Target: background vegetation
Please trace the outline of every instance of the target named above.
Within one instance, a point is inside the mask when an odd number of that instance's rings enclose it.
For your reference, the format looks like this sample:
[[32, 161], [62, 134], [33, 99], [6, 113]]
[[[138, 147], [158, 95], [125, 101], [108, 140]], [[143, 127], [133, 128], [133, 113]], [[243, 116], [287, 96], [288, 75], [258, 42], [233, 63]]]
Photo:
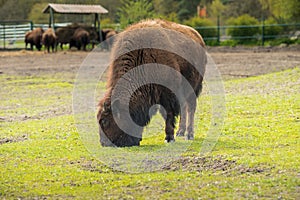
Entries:
[[[266, 44], [275, 44], [283, 42], [288, 44], [299, 43], [299, 38], [297, 41], [289, 39], [299, 30], [299, 25], [296, 27], [288, 27], [272, 26], [272, 24], [300, 23], [300, 0], [288, 0], [284, 1], [280, 0], [241, 0], [237, 1], [231, 0], [68, 0], [52, 0], [52, 3], [100, 4], [109, 10], [109, 14], [101, 15], [102, 21], [102, 27], [107, 28], [123, 29], [131, 24], [147, 18], [160, 18], [188, 25], [193, 27], [200, 32], [208, 45], [249, 44], [261, 44], [262, 29], [260, 27], [242, 28], [230, 28], [218, 34], [217, 28], [212, 26], [223, 25], [230, 25], [247, 26], [252, 25], [261, 26], [263, 22], [268, 26], [264, 29], [265, 41], [270, 42]], [[0, 0], [0, 20], [19, 20], [25, 19], [33, 21], [34, 24], [48, 23], [48, 14], [43, 14], [42, 11], [48, 4], [50, 0], [26, 0], [22, 1], [14, 0]], [[55, 18], [56, 22], [74, 22], [93, 23], [93, 15], [67, 15], [55, 14]], [[198, 10], [206, 8], [206, 16], [199, 16]], [[220, 42], [220, 35], [227, 33], [228, 38]], [[201, 28], [208, 26], [212, 28]]]
[[[45, 7], [49, 2], [56, 3], [67, 3], [90, 4], [100, 4], [109, 10], [109, 14], [102, 16], [105, 18], [109, 18], [111, 22], [116, 23], [120, 22], [121, 15], [132, 10], [131, 14], [132, 16], [141, 14], [144, 17], [154, 17], [152, 16], [170, 17], [182, 22], [196, 16], [197, 14], [197, 6], [206, 6], [207, 10], [208, 19], [215, 19], [218, 15], [222, 17], [223, 22], [232, 17], [238, 17], [244, 14], [247, 14], [261, 21], [262, 17], [266, 19], [272, 17], [277, 23], [288, 22], [299, 22], [300, 18], [300, 0], [250, 0], [252, 1], [244, 0], [235, 1], [231, 0], [131, 0], [76, 0], [25, 0], [21, 1], [15, 0], [0, 0], [0, 20], [8, 20], [25, 19], [32, 20], [36, 23], [46, 22], [48, 16], [41, 13], [43, 7]], [[59, 16], [56, 21], [63, 21], [65, 17]], [[147, 7], [148, 15], [144, 12], [145, 4]]]

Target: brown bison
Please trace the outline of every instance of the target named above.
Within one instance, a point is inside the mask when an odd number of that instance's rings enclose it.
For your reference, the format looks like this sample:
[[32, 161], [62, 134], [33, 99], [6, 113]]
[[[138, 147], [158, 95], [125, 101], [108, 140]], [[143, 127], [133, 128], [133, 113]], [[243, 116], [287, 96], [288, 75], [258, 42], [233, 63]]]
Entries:
[[80, 50], [82, 46], [83, 48], [84, 52], [86, 50], [86, 46], [89, 44], [90, 40], [90, 36], [89, 32], [83, 29], [84, 28], [79, 28], [77, 29], [76, 29], [72, 37], [71, 36], [70, 44], [70, 48], [75, 47], [79, 50]]
[[25, 36], [25, 49], [27, 49], [27, 45], [30, 44], [30, 49], [33, 50], [33, 46], [37, 46], [36, 47], [40, 52], [42, 45], [42, 36], [44, 32], [45, 31], [41, 28], [37, 28], [33, 30], [26, 33]]
[[[131, 26], [123, 32], [119, 34], [112, 48], [112, 60], [109, 68], [109, 72], [106, 96], [100, 101], [97, 116], [99, 126], [100, 142], [102, 146], [116, 146], [120, 147], [129, 146], [139, 146], [142, 139], [143, 127], [147, 125], [155, 111], [159, 110], [165, 120], [165, 142], [171, 142], [175, 141], [174, 137], [175, 119], [180, 113], [180, 121], [177, 136], [184, 136], [185, 131], [187, 130], [187, 139], [193, 139], [194, 135], [194, 115], [196, 108], [196, 99], [202, 89], [202, 83], [207, 61], [205, 50], [200, 46], [205, 47], [203, 40], [199, 33], [192, 28], [171, 22], [160, 20], [146, 20]], [[193, 63], [171, 50], [178, 48], [183, 52], [189, 52], [185, 55], [192, 55]], [[186, 80], [192, 89], [193, 94], [186, 92], [184, 85]], [[126, 100], [125, 96], [130, 94], [129, 104], [126, 104]], [[163, 46], [165, 49], [155, 48], [154, 44]], [[158, 83], [160, 82], [168, 83], [170, 88]], [[142, 42], [147, 43], [148, 47], [139, 46]], [[155, 79], [157, 82], [149, 83], [149, 79]], [[137, 126], [133, 127], [129, 120], [134, 122]], [[171, 36], [175, 32], [179, 37]], [[156, 105], [161, 106], [153, 110]], [[145, 84], [136, 84], [140, 81]], [[187, 129], [186, 127], [186, 122], [188, 118]], [[178, 73], [173, 74], [172, 70]], [[168, 66], [167, 68], [160, 66]], [[129, 110], [129, 114], [125, 113]]]
[[50, 46], [52, 50], [53, 53], [56, 48], [57, 37], [55, 33], [52, 28], [50, 28], [48, 29], [43, 33], [42, 38], [42, 43], [45, 47], [45, 49], [47, 49], [48, 54], [50, 51]]
[[114, 36], [118, 35], [117, 34], [117, 32], [115, 30], [111, 29], [103, 29], [102, 32], [102, 41], [100, 41], [104, 43], [102, 43], [103, 47], [103, 48], [107, 49], [111, 49], [112, 45], [114, 41], [112, 41], [116, 38]]
[[70, 40], [73, 35], [75, 30], [71, 29], [73, 28], [65, 27], [60, 27], [62, 28], [57, 28], [56, 32], [55, 33], [57, 37], [57, 45], [60, 44], [60, 48], [63, 49], [63, 45], [65, 44], [69, 44], [70, 42]]
[[88, 25], [74, 23], [65, 27], [61, 27], [56, 30], [57, 39], [57, 43], [60, 44], [61, 49], [63, 49], [63, 45], [65, 44], [69, 44], [71, 42], [71, 38], [72, 38], [75, 32], [78, 28], [81, 28], [85, 30], [89, 33], [90, 37], [90, 41], [93, 43], [98, 43], [98, 36], [97, 32], [95, 28], [91, 26], [86, 26]]

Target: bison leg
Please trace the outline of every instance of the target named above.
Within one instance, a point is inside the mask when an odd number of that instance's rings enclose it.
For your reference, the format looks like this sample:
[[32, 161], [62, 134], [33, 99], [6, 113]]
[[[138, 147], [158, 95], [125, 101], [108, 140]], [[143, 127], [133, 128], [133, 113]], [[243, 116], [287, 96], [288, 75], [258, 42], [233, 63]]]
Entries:
[[196, 98], [193, 97], [189, 99], [188, 102], [187, 110], [188, 116], [187, 135], [187, 140], [193, 140], [194, 138], [194, 116], [196, 108]]
[[179, 128], [176, 134], [176, 136], [182, 137], [182, 135], [183, 137], [186, 130], [186, 123], [187, 111], [187, 107], [185, 104], [182, 110], [183, 111], [180, 115]]
[[175, 117], [173, 113], [169, 112], [168, 114], [167, 112], [166, 121], [165, 132], [166, 134], [165, 141], [169, 143], [169, 142], [173, 142], [175, 141], [174, 136], [175, 119]]

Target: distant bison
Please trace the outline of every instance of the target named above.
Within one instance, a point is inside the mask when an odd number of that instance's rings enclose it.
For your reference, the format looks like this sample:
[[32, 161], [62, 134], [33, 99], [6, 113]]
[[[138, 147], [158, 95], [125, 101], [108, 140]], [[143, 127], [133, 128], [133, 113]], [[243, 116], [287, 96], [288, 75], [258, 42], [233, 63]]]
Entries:
[[25, 36], [25, 47], [27, 50], [27, 45], [30, 44], [30, 49], [33, 50], [33, 46], [37, 46], [36, 47], [40, 52], [42, 45], [42, 36], [44, 32], [45, 31], [41, 28], [37, 28], [33, 30], [26, 33]]
[[69, 44], [72, 36], [73, 36], [73, 35], [75, 31], [74, 29], [67, 27], [60, 27], [62, 28], [57, 28], [56, 32], [55, 33], [57, 37], [57, 45], [60, 44], [60, 48], [63, 49], [63, 45], [65, 44]]
[[42, 43], [45, 47], [45, 49], [47, 49], [48, 54], [50, 51], [50, 46], [52, 50], [53, 53], [56, 47], [57, 39], [57, 37], [55, 33], [52, 28], [50, 28], [48, 29], [43, 33], [42, 38]]
[[82, 46], [84, 51], [85, 49], [86, 51], [86, 46], [89, 44], [90, 40], [90, 36], [89, 32], [88, 32], [82, 28], [77, 28], [79, 29], [76, 29], [72, 37], [71, 36], [70, 44], [70, 48], [75, 47], [79, 50], [80, 50]]
[[[100, 141], [102, 146], [116, 146], [120, 147], [129, 146], [139, 146], [142, 139], [143, 127], [147, 125], [155, 112], [150, 111], [154, 105], [162, 105], [158, 108], [165, 119], [165, 131], [166, 135], [165, 140], [169, 142], [175, 141], [174, 137], [175, 119], [180, 113], [180, 120], [179, 129], [177, 133], [178, 136], [183, 136], [186, 130], [187, 130], [187, 139], [193, 139], [194, 135], [194, 115], [196, 108], [196, 98], [200, 93], [202, 89], [202, 83], [207, 61], [205, 50], [200, 47], [206, 47], [202, 38], [197, 31], [189, 27], [167, 21], [159, 20], [146, 20], [131, 26], [123, 32], [119, 34], [112, 48], [112, 59], [109, 69], [109, 73], [107, 87], [107, 92], [104, 98], [100, 101], [97, 116], [99, 127]], [[180, 104], [177, 96], [168, 88], [158, 84], [153, 83], [142, 85], [131, 94], [128, 110], [132, 121], [139, 126], [133, 129], [129, 122], [126, 114], [124, 100], [122, 95], [113, 98], [114, 90], [117, 86], [118, 81], [125, 77], [123, 80], [130, 86], [121, 85], [122, 91], [126, 93], [130, 89], [135, 87], [136, 83], [134, 80], [143, 80], [150, 77], [163, 77], [164, 81], [171, 83], [176, 89], [178, 93], [187, 94], [184, 89], [182, 76], [187, 80], [193, 91], [193, 95], [189, 94], [185, 96], [186, 101], [183, 106]], [[191, 63], [184, 58], [172, 52], [173, 48], [179, 48], [194, 55], [195, 63]], [[140, 45], [143, 41], [150, 46], [154, 43], [160, 44], [171, 51], [147, 47], [139, 49], [132, 48]], [[174, 70], [179, 71], [181, 75], [173, 76], [167, 72], [165, 68], [157, 70], [158, 63]], [[180, 38], [171, 38], [167, 30], [173, 31], [183, 36]], [[147, 70], [143, 67], [141, 71], [135, 71], [139, 69], [139, 66], [147, 65]], [[134, 71], [127, 78], [126, 73]], [[182, 40], [182, 37], [186, 38], [186, 42]], [[122, 124], [122, 130], [118, 125]], [[186, 127], [186, 122], [188, 118], [187, 129]]]
[[102, 32], [102, 37], [103, 47], [106, 49], [111, 49], [113, 43], [115, 38], [114, 36], [118, 35], [117, 34], [117, 32], [115, 30], [111, 29], [103, 29]]
[[94, 27], [83, 24], [79, 24], [75, 23], [64, 27], [57, 28], [56, 33], [55, 31], [57, 38], [57, 43], [60, 44], [61, 49], [63, 49], [63, 45], [65, 44], [69, 44], [71, 42], [71, 38], [72, 38], [76, 30], [79, 28], [83, 29], [89, 33], [89, 38], [92, 43], [97, 43], [98, 38], [99, 38], [96, 30]]

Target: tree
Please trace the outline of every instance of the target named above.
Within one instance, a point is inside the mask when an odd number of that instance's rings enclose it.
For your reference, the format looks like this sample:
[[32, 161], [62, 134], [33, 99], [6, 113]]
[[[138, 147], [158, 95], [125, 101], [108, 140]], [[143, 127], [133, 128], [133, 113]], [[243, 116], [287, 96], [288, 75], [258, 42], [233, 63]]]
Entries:
[[264, 9], [271, 13], [271, 16], [278, 22], [292, 21], [296, 21], [300, 19], [300, 11], [299, 13], [300, 7], [300, 1], [298, 0], [259, 0], [262, 5]]
[[176, 13], [178, 10], [178, 0], [153, 0], [153, 5], [156, 12], [161, 15], [165, 15], [166, 16], [171, 14], [172, 13]]
[[22, 20], [27, 19], [28, 13], [30, 12], [31, 8], [34, 3], [33, 1], [22, 1], [14, 0], [4, 1], [2, 0], [1, 3], [2, 4], [0, 10], [0, 19], [3, 20]]
[[35, 4], [34, 4], [28, 16], [28, 20], [29, 19], [35, 23], [48, 23], [49, 17], [49, 15], [42, 13], [42, 11], [47, 5], [47, 3], [37, 3]]
[[216, 17], [220, 15], [222, 15], [222, 13], [226, 10], [226, 6], [222, 4], [224, 3], [221, 2], [221, 0], [214, 0], [211, 5], [210, 8], [210, 9], [212, 16]]
[[180, 0], [178, 6], [178, 17], [180, 21], [186, 20], [190, 18], [195, 16], [197, 13], [197, 6], [199, 5], [200, 1], [201, 0]]
[[227, 7], [228, 5], [228, 9], [226, 10], [225, 17], [238, 17], [244, 14], [247, 14], [257, 19], [261, 19], [263, 15], [266, 19], [269, 15], [270, 17], [270, 13], [262, 8], [262, 6], [260, 2], [260, 0], [250, 0], [252, 1], [246, 0], [240, 0], [238, 1], [234, 1], [228, 2]]
[[150, 2], [146, 0], [138, 0], [134, 1], [130, 0], [122, 0], [122, 5], [119, 11], [120, 22], [121, 28], [125, 28], [126, 26], [130, 24], [135, 23], [143, 19], [152, 18], [155, 16], [155, 13], [153, 9], [153, 4]]

